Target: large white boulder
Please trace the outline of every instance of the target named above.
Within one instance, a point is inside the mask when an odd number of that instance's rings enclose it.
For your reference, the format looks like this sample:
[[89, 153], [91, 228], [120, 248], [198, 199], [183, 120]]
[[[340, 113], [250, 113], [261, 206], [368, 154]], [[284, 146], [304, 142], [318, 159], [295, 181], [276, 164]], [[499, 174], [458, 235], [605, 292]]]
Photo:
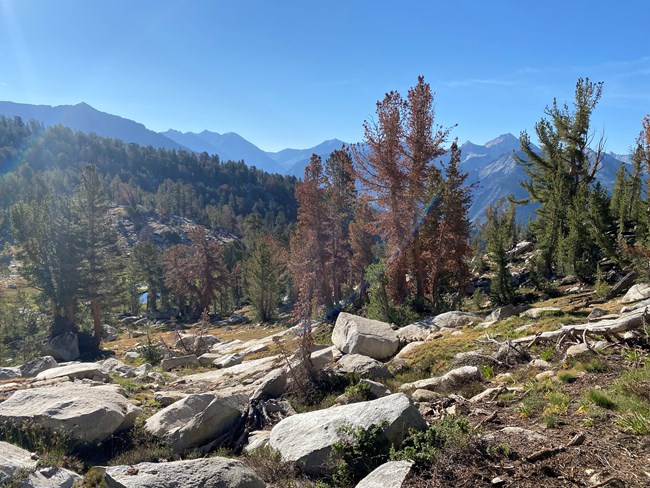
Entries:
[[390, 325], [384, 322], [373, 320], [342, 312], [338, 317], [332, 335], [332, 342], [342, 352], [348, 354], [360, 354], [376, 359], [385, 359], [395, 355], [399, 346], [399, 338]]
[[94, 443], [103, 441], [115, 433], [132, 427], [141, 409], [129, 403], [123, 391], [118, 385], [101, 385], [93, 386], [78, 382], [64, 382], [53, 386], [19, 390], [0, 405], [0, 423], [7, 422], [13, 425], [19, 425], [26, 421], [30, 421], [52, 431], [62, 431], [71, 435], [72, 439], [78, 443]]
[[450, 311], [438, 315], [434, 317], [432, 322], [435, 327], [440, 328], [449, 328], [454, 329], [463, 327], [472, 323], [477, 323], [483, 320], [480, 316], [472, 313], [459, 311]]
[[71, 379], [89, 379], [99, 381], [109, 380], [109, 376], [99, 363], [76, 363], [44, 370], [35, 377], [36, 380], [49, 380], [59, 378], [67, 377]]
[[130, 466], [126, 465], [107, 467], [104, 479], [108, 488], [263, 488], [267, 485], [250, 468], [240, 461], [234, 459], [219, 457], [210, 457], [198, 459], [158, 463], [142, 463]]
[[323, 369], [337, 360], [343, 355], [335, 346], [331, 346], [311, 353], [310, 357], [313, 367], [317, 370]]
[[410, 472], [413, 465], [413, 461], [390, 461], [380, 466], [374, 470], [357, 484], [355, 488], [401, 488]]
[[168, 441], [177, 453], [193, 447], [197, 447], [208, 443], [228, 431], [243, 414], [248, 404], [248, 396], [240, 395], [223, 398], [211, 393], [189, 395], [153, 415], [145, 423], [145, 429], [152, 434]]
[[620, 299], [620, 303], [626, 304], [635, 302], [646, 299], [650, 297], [650, 284], [646, 283], [641, 283], [633, 286], [629, 289], [622, 299]]
[[362, 378], [386, 378], [391, 376], [390, 372], [385, 364], [370, 357], [359, 354], [346, 354], [339, 359], [333, 370], [339, 373], [353, 375]]
[[321, 474], [327, 470], [333, 444], [341, 439], [337, 431], [343, 426], [360, 427], [366, 429], [386, 422], [384, 433], [387, 442], [398, 444], [403, 440], [409, 429], [426, 429], [426, 423], [420, 413], [405, 394], [398, 393], [375, 400], [333, 407], [327, 409], [295, 415], [285, 418], [273, 427], [269, 444], [271, 448], [278, 450], [284, 461], [295, 462], [300, 469], [309, 474], [316, 475]]

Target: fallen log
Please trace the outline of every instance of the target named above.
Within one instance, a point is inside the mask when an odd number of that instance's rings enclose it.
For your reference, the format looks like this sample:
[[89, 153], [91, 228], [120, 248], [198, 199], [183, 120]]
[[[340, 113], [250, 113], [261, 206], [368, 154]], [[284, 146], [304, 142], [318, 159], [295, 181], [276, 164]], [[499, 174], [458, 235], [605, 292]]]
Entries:
[[557, 330], [544, 332], [512, 340], [516, 344], [524, 344], [529, 347], [540, 342], [545, 342], [555, 340], [561, 341], [568, 336], [585, 341], [587, 337], [598, 336], [604, 336], [609, 340], [613, 338], [620, 342], [620, 334], [632, 330], [639, 329], [650, 322], [650, 315], [647, 308], [631, 311], [629, 314], [613, 319], [604, 320], [596, 323], [590, 323], [570, 325], [563, 325]]

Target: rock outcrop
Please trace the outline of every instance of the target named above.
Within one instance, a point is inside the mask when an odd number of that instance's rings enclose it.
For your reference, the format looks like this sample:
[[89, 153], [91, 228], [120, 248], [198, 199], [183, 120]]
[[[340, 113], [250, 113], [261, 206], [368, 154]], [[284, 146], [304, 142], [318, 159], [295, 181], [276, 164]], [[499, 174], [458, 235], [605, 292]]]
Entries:
[[227, 432], [244, 413], [248, 403], [248, 398], [244, 395], [223, 398], [211, 393], [190, 395], [177, 401], [150, 417], [145, 423], [145, 429], [152, 434], [168, 441], [176, 453], [181, 452], [190, 448], [201, 446], [210, 442]]
[[391, 357], [397, 352], [399, 345], [399, 338], [388, 323], [369, 319], [343, 312], [339, 314], [332, 335], [332, 342], [339, 350], [346, 354], [361, 354], [376, 359], [386, 359]]
[[106, 469], [104, 480], [109, 488], [253, 488], [263, 488], [267, 485], [248, 467], [240, 461], [228, 458], [218, 457], [211, 457], [191, 460], [157, 463], [142, 463], [131, 466], [126, 465], [110, 467]]
[[406, 395], [398, 393], [375, 400], [333, 407], [327, 409], [295, 415], [285, 418], [272, 428], [269, 446], [278, 451], [284, 461], [295, 462], [300, 469], [309, 474], [316, 475], [321, 474], [327, 470], [333, 444], [339, 440], [338, 428], [346, 425], [367, 429], [385, 422], [384, 434], [387, 443], [400, 444], [409, 429], [426, 429], [426, 423], [419, 412]]
[[79, 352], [78, 337], [76, 333], [70, 332], [50, 337], [42, 346], [42, 354], [52, 356], [55, 360], [64, 362], [71, 361], [78, 359], [80, 354]]
[[17, 426], [28, 420], [50, 431], [62, 431], [71, 436], [72, 440], [79, 444], [101, 442], [115, 433], [132, 427], [140, 410], [126, 399], [123, 390], [115, 385], [103, 385], [93, 386], [78, 382], [63, 382], [53, 386], [19, 390], [0, 405], [0, 422], [6, 422]]
[[413, 461], [392, 461], [381, 465], [360, 481], [355, 488], [401, 488], [410, 472], [413, 465]]

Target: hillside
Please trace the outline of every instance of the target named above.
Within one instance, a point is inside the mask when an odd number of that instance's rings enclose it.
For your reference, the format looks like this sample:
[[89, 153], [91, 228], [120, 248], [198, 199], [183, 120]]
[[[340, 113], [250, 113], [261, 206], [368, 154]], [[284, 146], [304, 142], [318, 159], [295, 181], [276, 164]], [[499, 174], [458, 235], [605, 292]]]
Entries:
[[[0, 417], [4, 422], [3, 438], [38, 453], [40, 463], [61, 479], [84, 479], [82, 487], [148, 482], [154, 461], [156, 478], [198, 487], [213, 475], [210, 467], [229, 461], [231, 471], [253, 484], [228, 486], [311, 487], [393, 486], [398, 487], [501, 486], [588, 486], [647, 487], [650, 422], [650, 371], [643, 323], [650, 287], [639, 285], [622, 298], [604, 300], [591, 289], [562, 286], [560, 298], [535, 301], [528, 306], [441, 314], [400, 328], [342, 313], [335, 324], [313, 323], [312, 366], [319, 388], [307, 394], [298, 329], [282, 323], [272, 327], [233, 324], [244, 319], [240, 314], [211, 326], [199, 323], [183, 330], [169, 323], [131, 316], [112, 321], [105, 348], [106, 359], [60, 366], [48, 357], [21, 366], [2, 369]], [[19, 447], [11, 448], [13, 479], [37, 479], [45, 474]], [[128, 418], [122, 413], [117, 422], [104, 421], [91, 432], [85, 419], [100, 410], [133, 412]], [[43, 437], [44, 429], [23, 437], [23, 419], [66, 434], [63, 440]], [[357, 342], [346, 330], [361, 333], [365, 342]], [[395, 435], [395, 428], [412, 430], [406, 437]], [[54, 407], [60, 395], [70, 400]], [[361, 456], [369, 456], [363, 463], [353, 463]], [[45, 413], [39, 405], [51, 405]]]

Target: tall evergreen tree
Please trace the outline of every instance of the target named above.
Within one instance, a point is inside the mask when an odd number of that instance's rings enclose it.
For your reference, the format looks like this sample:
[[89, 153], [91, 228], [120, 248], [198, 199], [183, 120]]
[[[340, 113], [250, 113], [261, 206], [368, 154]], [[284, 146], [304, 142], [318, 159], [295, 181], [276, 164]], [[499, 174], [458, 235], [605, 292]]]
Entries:
[[41, 200], [28, 203], [19, 203], [13, 206], [11, 212], [13, 236], [19, 249], [17, 255], [22, 264], [20, 272], [34, 288], [39, 289], [50, 302], [53, 321], [51, 333], [55, 335], [70, 331], [77, 332], [76, 313], [78, 294], [78, 274], [79, 262], [72, 211], [69, 200], [61, 197], [47, 196]]
[[287, 253], [280, 244], [272, 236], [266, 236], [259, 239], [255, 249], [245, 263], [247, 290], [247, 295], [251, 302], [258, 320], [262, 322], [270, 321], [274, 316], [286, 281]]
[[486, 250], [490, 258], [492, 277], [490, 288], [490, 296], [493, 302], [498, 305], [505, 305], [513, 302], [514, 296], [514, 290], [511, 280], [511, 274], [508, 269], [508, 262], [507, 253], [515, 223], [515, 215], [514, 204], [510, 202], [510, 207], [506, 209], [506, 201], [502, 199], [488, 207], [485, 214], [485, 222], [482, 228], [482, 232], [487, 243]]
[[[521, 148], [526, 157], [518, 161], [523, 164], [529, 180], [523, 184], [529, 194], [529, 200], [541, 204], [536, 211], [536, 219], [533, 223], [533, 230], [538, 240], [538, 247], [541, 252], [540, 270], [547, 277], [551, 276], [559, 260], [561, 244], [569, 232], [568, 221], [569, 211], [576, 203], [576, 199], [590, 191], [600, 165], [603, 151], [602, 140], [595, 152], [591, 154], [589, 147], [592, 137], [590, 129], [590, 117], [602, 94], [602, 82], [594, 83], [587, 79], [580, 78], [576, 84], [574, 105], [571, 110], [567, 104], [560, 106], [555, 98], [551, 107], [546, 107], [545, 112], [546, 117], [535, 125], [535, 131], [540, 143], [542, 152], [538, 153], [534, 150], [529, 135], [523, 131], [520, 138]], [[573, 209], [574, 214], [580, 209]]]
[[79, 281], [81, 297], [89, 301], [93, 325], [95, 343], [98, 347], [101, 341], [102, 329], [101, 310], [111, 296], [116, 294], [114, 279], [116, 273], [120, 252], [117, 242], [117, 235], [114, 229], [108, 213], [109, 205], [100, 176], [95, 165], [88, 165], [83, 168], [78, 186], [73, 199], [73, 207], [75, 215], [75, 227], [79, 249]]

